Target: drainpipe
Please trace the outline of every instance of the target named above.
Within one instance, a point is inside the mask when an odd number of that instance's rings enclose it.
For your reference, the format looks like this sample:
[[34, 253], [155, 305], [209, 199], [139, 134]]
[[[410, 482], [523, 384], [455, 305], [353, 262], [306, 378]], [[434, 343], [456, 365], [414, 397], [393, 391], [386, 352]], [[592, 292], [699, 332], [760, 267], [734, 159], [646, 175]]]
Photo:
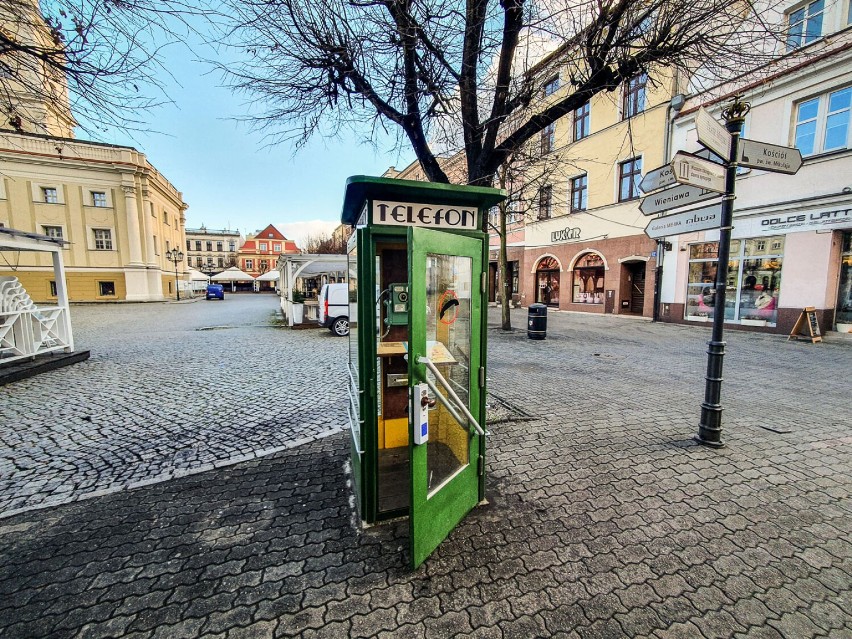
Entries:
[[[656, 322], [660, 320], [661, 290], [661, 286], [663, 273], [663, 262], [665, 255], [665, 247], [671, 244], [664, 238], [657, 239], [657, 257], [654, 287], [654, 296], [653, 321]], [[669, 162], [671, 155], [671, 130], [673, 123], [673, 118], [672, 114], [677, 115], [683, 107], [685, 103], [685, 95], [678, 93], [672, 97], [666, 109], [666, 124], [664, 134], [664, 159]], [[676, 91], [678, 87], [678, 73], [676, 69], [673, 81], [673, 87]]]

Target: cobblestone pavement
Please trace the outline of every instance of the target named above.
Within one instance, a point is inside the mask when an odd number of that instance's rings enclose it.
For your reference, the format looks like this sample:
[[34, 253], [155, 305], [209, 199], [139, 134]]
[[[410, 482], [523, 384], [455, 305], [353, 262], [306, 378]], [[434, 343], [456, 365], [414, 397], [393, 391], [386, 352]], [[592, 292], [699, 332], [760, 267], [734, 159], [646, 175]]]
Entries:
[[490, 388], [499, 398], [534, 418], [493, 424], [488, 456], [488, 505], [477, 508], [416, 573], [405, 570], [406, 523], [401, 521], [360, 531], [353, 524], [347, 481], [348, 434], [340, 433], [260, 459], [94, 499], [0, 520], [0, 635], [11, 637], [412, 637], [805, 637], [852, 636], [852, 524], [849, 399], [847, 380], [852, 354], [848, 344], [787, 343], [779, 337], [730, 332], [723, 394], [726, 449], [714, 450], [694, 445], [709, 330], [606, 317], [552, 314], [547, 341], [529, 342], [523, 332], [489, 332]]
[[0, 392], [0, 515], [63, 502], [211, 468], [301, 443], [346, 424], [345, 394], [340, 391], [340, 375], [345, 374], [346, 342], [327, 331], [291, 331], [279, 325], [276, 296], [244, 294], [209, 302], [72, 306], [76, 346], [92, 350], [89, 361], [6, 386]]

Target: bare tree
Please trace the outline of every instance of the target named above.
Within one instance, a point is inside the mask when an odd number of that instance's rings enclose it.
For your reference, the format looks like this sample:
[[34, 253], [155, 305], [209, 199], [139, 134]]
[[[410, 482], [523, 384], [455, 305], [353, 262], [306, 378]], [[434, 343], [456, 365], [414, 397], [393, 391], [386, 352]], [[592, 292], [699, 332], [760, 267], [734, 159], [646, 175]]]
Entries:
[[315, 236], [308, 236], [305, 240], [303, 251], [310, 254], [346, 254], [347, 250], [347, 238], [341, 234], [320, 234]]
[[[730, 77], [733, 70], [744, 69], [772, 56], [778, 42], [772, 26], [779, 14], [767, 11], [769, 0], [758, 9], [748, 0], [588, 0], [528, 2], [521, 0], [350, 0], [222, 0], [229, 6], [226, 42], [246, 54], [243, 63], [222, 67], [234, 87], [267, 107], [254, 121], [275, 139], [304, 143], [314, 132], [333, 133], [346, 126], [363, 131], [364, 123], [372, 123], [373, 130], [389, 128], [398, 132], [400, 144], [409, 144], [430, 181], [449, 182], [435, 151], [464, 149], [468, 184], [491, 185], [500, 167], [538, 132], [602, 92], [612, 92], [638, 74], [661, 68], [684, 70], [692, 78], [698, 69], [705, 80]], [[541, 100], [550, 74], [560, 70], [567, 87]]]
[[163, 92], [162, 79], [167, 73], [157, 57], [163, 44], [184, 38], [186, 23], [184, 18], [198, 9], [183, 4], [182, 0], [44, 0], [0, 0], [0, 127], [23, 132], [68, 136], [76, 125], [96, 137], [110, 128], [133, 130], [142, 126], [145, 112], [168, 99]]

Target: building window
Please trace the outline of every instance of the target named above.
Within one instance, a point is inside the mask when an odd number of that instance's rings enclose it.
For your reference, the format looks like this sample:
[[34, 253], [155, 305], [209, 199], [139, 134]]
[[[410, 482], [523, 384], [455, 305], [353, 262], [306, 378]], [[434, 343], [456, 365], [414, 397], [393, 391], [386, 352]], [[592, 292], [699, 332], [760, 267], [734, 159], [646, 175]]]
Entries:
[[[780, 293], [782, 261], [785, 236], [771, 236], [766, 238], [740, 239], [731, 241], [725, 315], [725, 321], [743, 321], [751, 325], [756, 322], [776, 325], [778, 298]], [[690, 245], [685, 318], [694, 321], [707, 321], [715, 315], [715, 288], [718, 260], [718, 242], [704, 242]]]
[[647, 81], [647, 74], [643, 73], [635, 76], [629, 80], [624, 90], [622, 110], [622, 118], [625, 119], [636, 115], [644, 110], [645, 104], [645, 92]]
[[163, 213], [163, 221], [165, 225], [169, 225], [169, 218], [168, 213], [169, 212], [165, 211]]
[[559, 77], [555, 76], [544, 83], [543, 92], [545, 97], [549, 96], [553, 94], [558, 90], [559, 86]]
[[578, 141], [588, 136], [590, 132], [590, 103], [588, 102], [573, 111], [573, 123], [574, 141]]
[[186, 240], [186, 250], [189, 251], [191, 250], [191, 240]]
[[248, 271], [253, 270], [253, 260], [251, 259], [246, 259], [244, 262], [244, 269]]
[[202, 242], [198, 240], [196, 240], [195, 243], [195, 250], [197, 251], [201, 251], [202, 249]]
[[42, 189], [43, 199], [44, 203], [57, 204], [58, 202], [58, 193], [56, 188], [43, 187]]
[[219, 252], [222, 252], [223, 250], [223, 243], [222, 241], [218, 241], [216, 246], [217, 246], [216, 250]]
[[541, 131], [541, 154], [546, 154], [553, 150], [555, 143], [555, 123], [551, 123]]
[[113, 250], [113, 245], [111, 231], [110, 229], [93, 229], [94, 241], [94, 246], [95, 250]]
[[571, 208], [572, 212], [581, 211], [585, 211], [587, 207], [587, 179], [588, 179], [586, 174], [579, 176], [571, 179], [570, 185], [571, 191]]
[[107, 207], [107, 200], [105, 192], [91, 192], [93, 204], [93, 206], [103, 208]]
[[200, 255], [196, 260], [197, 267], [200, 268], [203, 266], [203, 259]]
[[559, 306], [560, 272], [559, 263], [552, 257], [544, 257], [537, 266], [536, 271], [536, 302], [555, 307]]
[[795, 144], [804, 156], [841, 149], [850, 148], [850, 103], [852, 103], [852, 87], [847, 87], [826, 95], [811, 99], [799, 104], [797, 110], [795, 136]]
[[188, 267], [191, 267], [192, 259], [188, 254], [186, 257], [186, 262]]
[[155, 255], [159, 255], [159, 247], [158, 238], [155, 234], [153, 237], [153, 243], [154, 253]]
[[282, 249], [282, 245], [280, 243], [277, 243], [273, 244], [273, 252], [278, 253], [280, 253]]
[[236, 250], [236, 242], [234, 241], [230, 241], [229, 244], [229, 252], [235, 252]]
[[573, 280], [572, 301], [575, 303], [604, 304], [604, 292], [605, 270], [603, 259], [598, 253], [588, 253], [578, 258], [573, 271]]
[[550, 218], [552, 211], [552, 185], [547, 185], [541, 188], [539, 196], [539, 202], [538, 219], [541, 220]]
[[63, 237], [63, 230], [61, 226], [42, 226], [43, 234], [49, 237], [60, 239], [64, 238]]
[[219, 266], [220, 268], [224, 267], [224, 259], [223, 257], [219, 257], [217, 260], [218, 264], [218, 268]]
[[170, 242], [167, 240], [165, 243], [166, 254], [170, 252]]
[[818, 0], [788, 14], [788, 25], [787, 50], [789, 51], [814, 41], [821, 36], [824, 6], [824, 0]]
[[639, 197], [639, 184], [641, 180], [641, 158], [634, 158], [619, 164], [620, 173], [619, 182], [619, 201], [628, 201]]
[[213, 250], [212, 247], [212, 241], [207, 241], [206, 244], [206, 249], [209, 253], [210, 252]]
[[115, 283], [112, 281], [98, 281], [99, 291], [99, 295], [103, 297], [112, 296], [116, 296], [115, 287]]
[[268, 243], [264, 242], [260, 242], [259, 245], [259, 250], [262, 252], [266, 252], [268, 249]]
[[52, 281], [49, 281], [50, 292], [50, 296], [53, 297], [58, 297], [56, 282], [55, 280], [50, 280]]

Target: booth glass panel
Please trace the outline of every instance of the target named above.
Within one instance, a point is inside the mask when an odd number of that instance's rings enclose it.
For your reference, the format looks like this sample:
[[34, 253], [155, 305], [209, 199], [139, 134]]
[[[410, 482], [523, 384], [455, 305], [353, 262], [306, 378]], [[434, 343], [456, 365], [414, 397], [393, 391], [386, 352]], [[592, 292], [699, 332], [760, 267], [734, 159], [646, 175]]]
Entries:
[[[471, 304], [472, 276], [472, 262], [471, 257], [433, 254], [429, 253], [426, 260], [426, 313], [426, 340], [428, 355], [452, 389], [466, 406], [470, 403]], [[439, 403], [429, 413], [429, 429], [430, 435], [427, 452], [428, 488], [430, 494], [469, 463], [469, 432], [466, 424], [460, 424], [443, 404]], [[440, 388], [441, 382], [428, 372], [429, 379]]]

